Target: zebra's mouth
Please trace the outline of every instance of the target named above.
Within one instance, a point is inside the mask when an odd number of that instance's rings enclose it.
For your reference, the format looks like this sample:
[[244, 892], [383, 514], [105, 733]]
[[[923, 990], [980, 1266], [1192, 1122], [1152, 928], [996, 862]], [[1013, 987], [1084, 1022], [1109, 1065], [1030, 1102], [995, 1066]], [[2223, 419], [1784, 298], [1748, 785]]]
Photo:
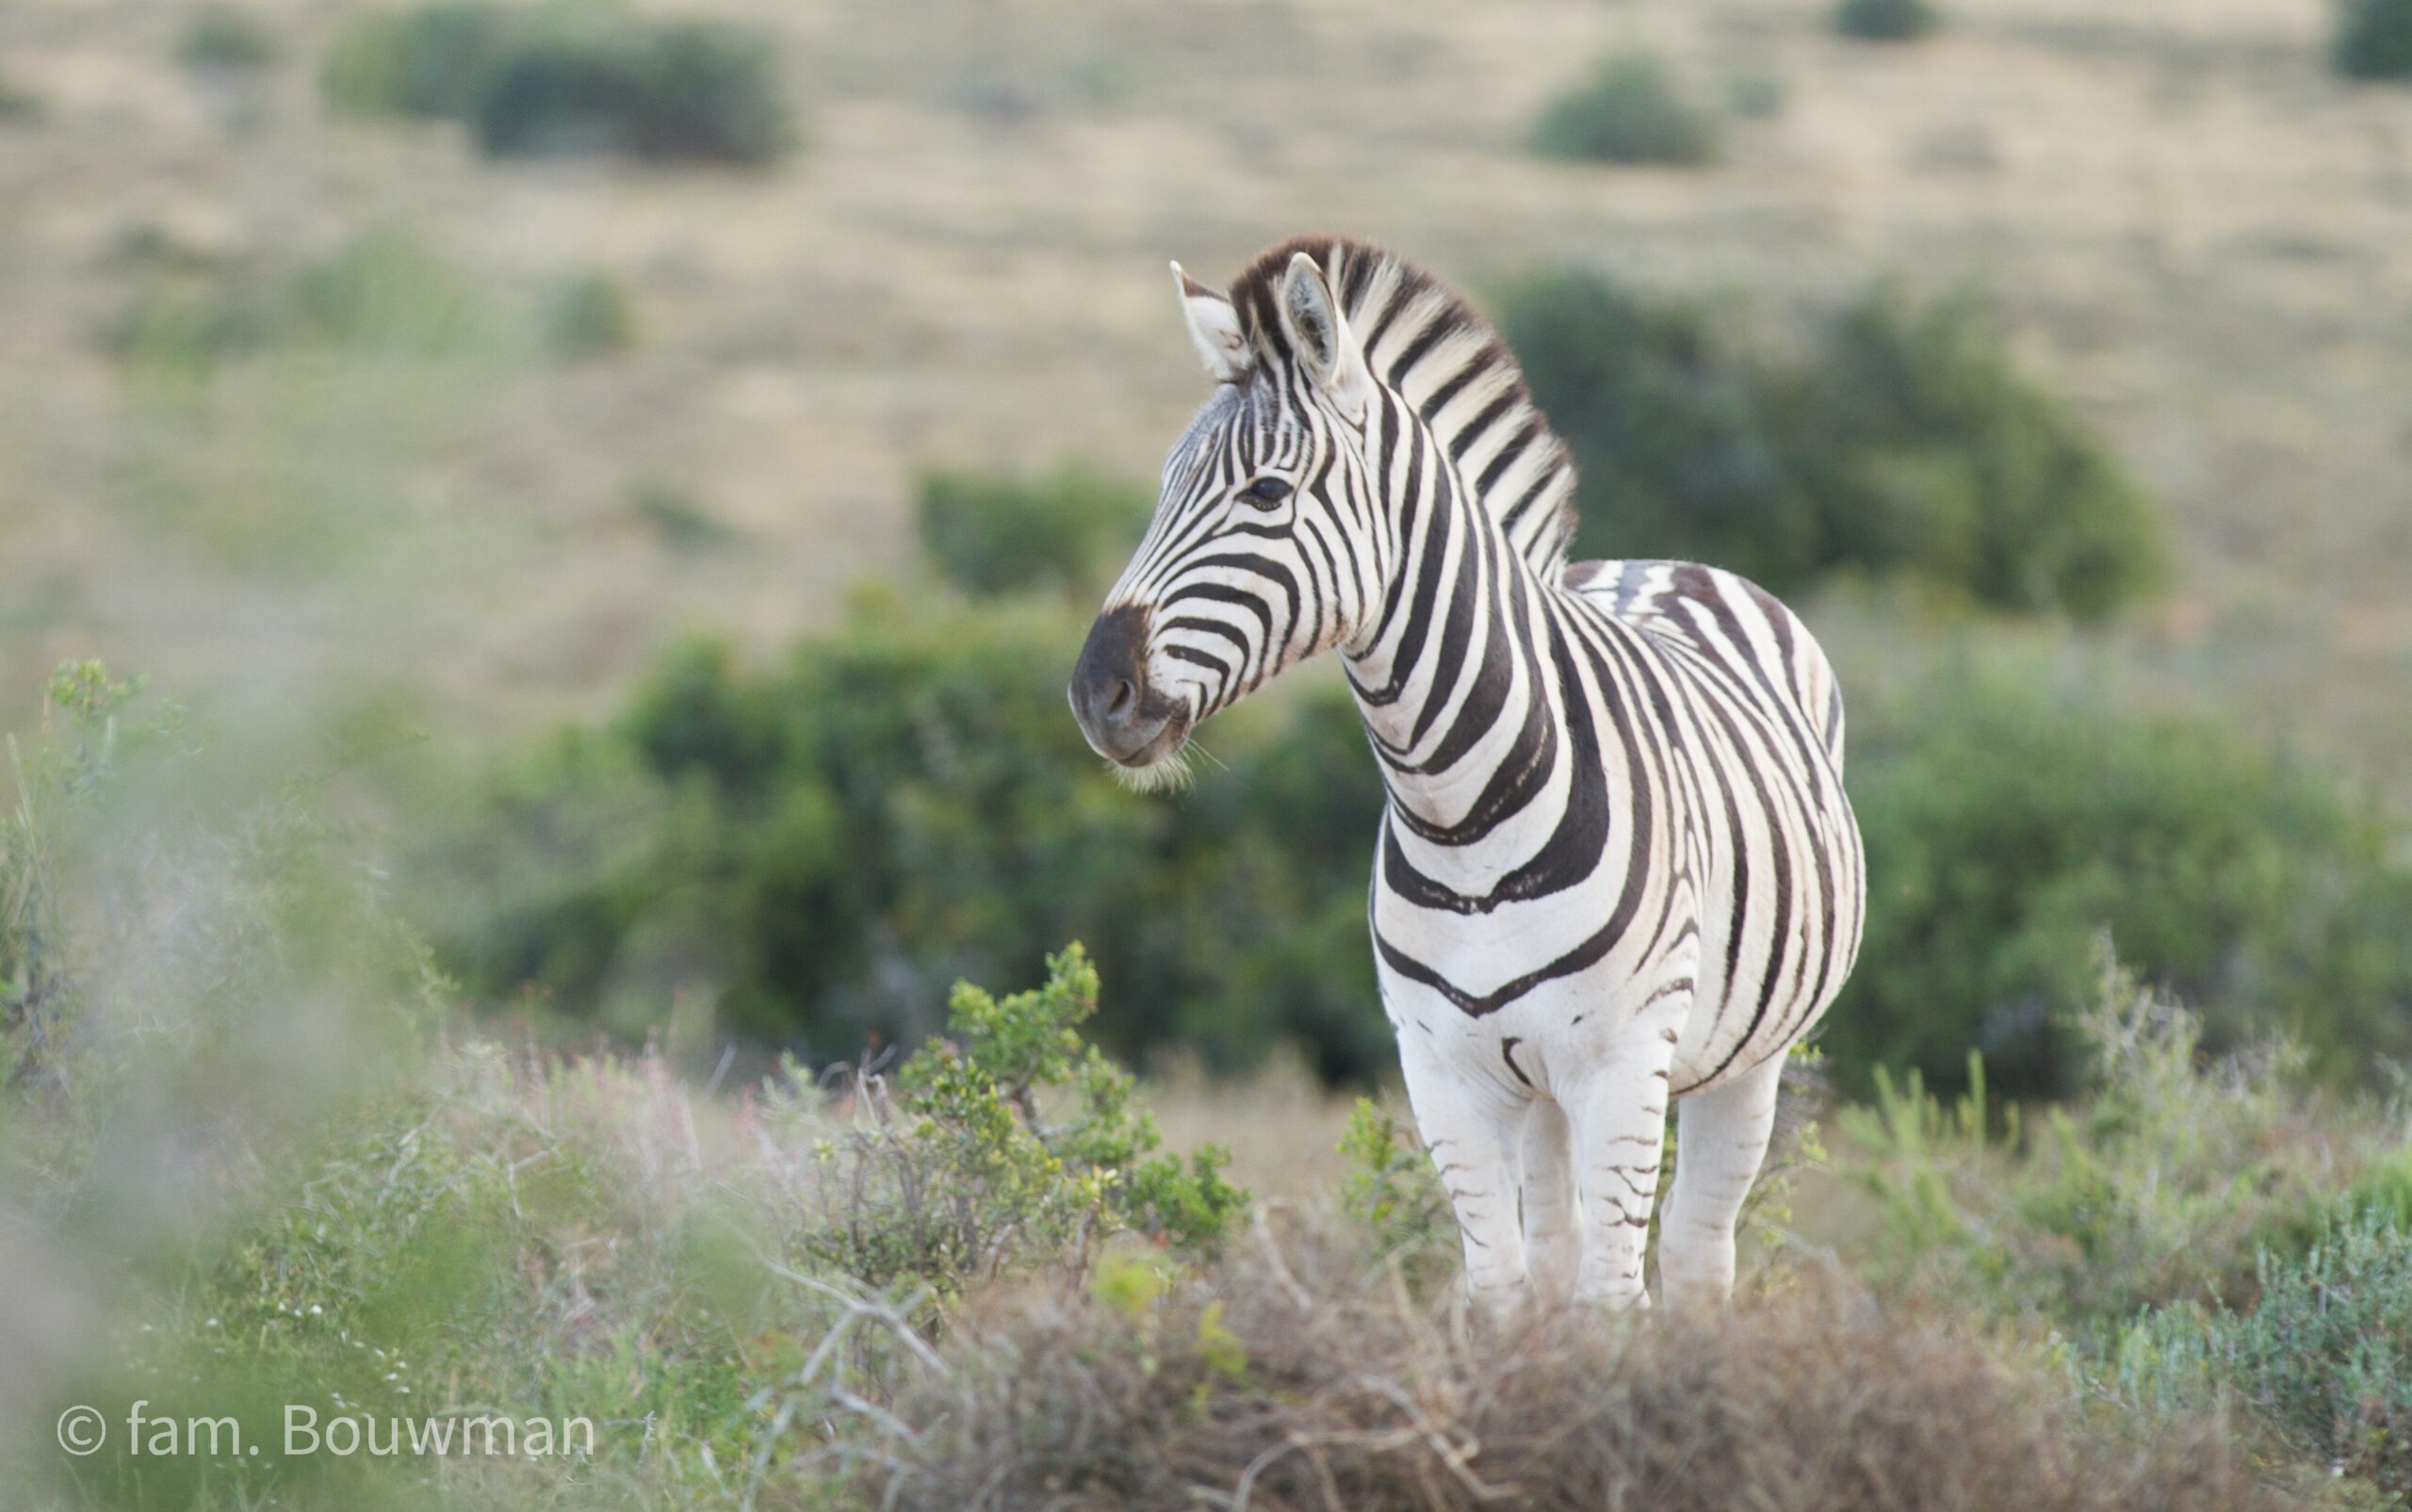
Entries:
[[1179, 757], [1189, 735], [1190, 723], [1185, 714], [1176, 712], [1167, 719], [1163, 728], [1137, 750], [1127, 755], [1112, 757], [1117, 766], [1133, 772], [1144, 772]]
[[1161, 730], [1137, 750], [1125, 756], [1109, 755], [1117, 781], [1136, 791], [1151, 791], [1178, 789], [1186, 785], [1191, 773], [1185, 749], [1191, 723], [1185, 713], [1175, 713]]

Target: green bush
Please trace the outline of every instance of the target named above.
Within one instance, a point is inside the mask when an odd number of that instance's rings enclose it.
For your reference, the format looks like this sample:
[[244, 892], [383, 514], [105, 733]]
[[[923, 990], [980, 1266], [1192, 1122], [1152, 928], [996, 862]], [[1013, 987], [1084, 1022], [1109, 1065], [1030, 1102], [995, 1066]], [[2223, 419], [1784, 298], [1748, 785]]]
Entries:
[[749, 30], [709, 20], [645, 24], [614, 12], [546, 12], [481, 5], [440, 4], [357, 22], [332, 52], [322, 80], [329, 100], [356, 112], [436, 117], [463, 120], [490, 156], [613, 152], [647, 159], [760, 164], [780, 154], [791, 135], [768, 41]]
[[2412, 1501], [2412, 1235], [2386, 1217], [2367, 1216], [2338, 1227], [2303, 1255], [2262, 1258], [2257, 1303], [2245, 1310], [2188, 1306], [2147, 1313], [2126, 1330], [2100, 1374], [2105, 1393], [2146, 1411], [2201, 1409], [2224, 1394], [2245, 1405], [2296, 1453], [2376, 1486], [2393, 1506]]
[[1077, 943], [1048, 961], [1049, 979], [1040, 988], [999, 1000], [967, 982], [955, 984], [945, 1035], [915, 1054], [901, 1070], [892, 1112], [872, 1097], [875, 1114], [832, 1148], [824, 1192], [840, 1194], [826, 1226], [806, 1235], [807, 1253], [856, 1280], [883, 1289], [908, 1276], [953, 1295], [966, 1285], [1032, 1262], [1085, 1269], [1097, 1244], [1122, 1231], [1141, 1233], [1195, 1258], [1213, 1252], [1247, 1204], [1247, 1195], [1221, 1179], [1228, 1154], [1210, 1146], [1183, 1162], [1157, 1153], [1161, 1143], [1150, 1116], [1133, 1108], [1133, 1078], [1082, 1040], [1077, 1026], [1096, 1013], [1098, 976]]
[[326, 257], [302, 269], [285, 293], [283, 316], [289, 334], [357, 349], [428, 355], [475, 345], [486, 322], [479, 292], [464, 273], [405, 232], [380, 228], [355, 237]]
[[917, 525], [924, 549], [943, 577], [968, 594], [992, 594], [1050, 586], [1075, 593], [1101, 592], [1145, 530], [1155, 501], [1143, 488], [1077, 463], [1028, 480], [982, 473], [942, 472], [926, 476], [921, 486]]
[[1869, 1103], [1838, 1109], [1834, 1171], [1874, 1201], [1873, 1222], [1853, 1238], [1869, 1252], [1860, 1261], [1892, 1292], [2013, 1312], [2039, 1311], [2056, 1325], [2079, 1332], [2126, 1320], [2140, 1304], [2216, 1295], [2252, 1263], [2252, 1238], [2273, 1207], [2289, 1219], [2311, 1208], [2295, 1151], [2267, 1139], [2288, 1109], [2274, 1078], [2208, 1074], [2197, 1062], [2201, 1027], [2195, 1016], [2138, 990], [2106, 963], [2099, 995], [2072, 1016], [2097, 1047], [2092, 1101], [2046, 1109], [2041, 1130], [2026, 1128], [2019, 1104], [1989, 1101], [1985, 1057], [1968, 1051], [1964, 1091], [1947, 1104], [1914, 1067], [1899, 1081], [1877, 1066]]
[[1835, 11], [1834, 24], [1843, 36], [1870, 41], [1912, 41], [1931, 34], [1940, 24], [1940, 15], [1929, 0], [1843, 0]]
[[752, 31], [722, 23], [693, 21], [659, 25], [638, 51], [634, 72], [641, 106], [633, 133], [635, 153], [646, 158], [758, 164], [774, 159], [788, 145], [790, 129], [769, 41]]
[[1661, 60], [1645, 54], [1624, 54], [1601, 60], [1588, 80], [1550, 101], [1537, 123], [1532, 137], [1535, 151], [1553, 157], [1627, 164], [1702, 166], [1714, 160], [1717, 149], [1715, 118], [1684, 97]]
[[1826, 331], [1811, 370], [1795, 379], [1791, 448], [1797, 471], [1819, 503], [1830, 552], [1836, 561], [1911, 570], [1931, 581], [1960, 584], [1980, 603], [2024, 612], [2062, 611], [2080, 621], [2097, 621], [2157, 588], [2165, 569], [2165, 530], [2151, 499], [2127, 476], [2106, 446], [2064, 403], [2015, 369], [1999, 332], [1981, 308], [1963, 298], [1915, 308], [1897, 289], [1883, 288], [1848, 311]]
[[636, 324], [632, 304], [624, 287], [608, 273], [592, 270], [561, 279], [546, 291], [539, 313], [545, 343], [555, 354], [571, 362], [626, 350], [635, 341]]
[[2166, 562], [2164, 529], [2151, 499], [2127, 478], [2105, 445], [2064, 404], [2017, 371], [1995, 325], [1964, 298], [1920, 306], [1883, 287], [1817, 327], [1804, 358], [1781, 357], [1731, 310], [1692, 301], [1645, 299], [1589, 272], [1566, 271], [1534, 277], [1509, 290], [1501, 325], [1536, 395], [1581, 463], [1579, 552], [1607, 557], [1692, 557], [1732, 568], [1783, 593], [1836, 569], [1907, 575], [1992, 607], [2098, 620], [2157, 587]]
[[1594, 274], [1571, 270], [1539, 275], [1508, 289], [1500, 327], [1534, 394], [1580, 464], [1578, 556], [1702, 559], [1743, 573], [1782, 593], [1832, 564], [1817, 505], [1790, 463], [1784, 431], [1785, 386], [1774, 365], [1750, 345], [1727, 313], [1693, 301], [1648, 300]]
[[2339, 73], [2357, 78], [2412, 78], [2412, 0], [2342, 0], [2334, 51], [2334, 62]]
[[1968, 1049], [1981, 1049], [1997, 1085], [2021, 1096], [2067, 1092], [2078, 1065], [2064, 1018], [2094, 989], [2094, 935], [2106, 927], [2129, 966], [2177, 991], [2205, 1013], [2214, 1049], [2283, 1025], [2314, 1049], [2321, 1071], [2340, 1079], [2368, 1074], [2371, 1056], [2412, 1049], [2412, 873], [2389, 858], [2390, 833], [2380, 815], [2327, 779], [2208, 723], [2126, 712], [2102, 696], [2057, 694], [2003, 668], [1952, 664], [1890, 703], [1855, 708], [1850, 787], [1868, 849], [1869, 917], [1860, 963], [1828, 1017], [1823, 1043], [1856, 1086], [1874, 1065], [1919, 1068], [1934, 1085], [1958, 1086]]
[[1328, 1077], [1370, 1077], [1393, 1053], [1374, 986], [1361, 911], [1380, 788], [1353, 709], [1336, 689], [1266, 704], [1209, 733], [1221, 762], [1181, 799], [1128, 793], [1084, 745], [1062, 701], [1086, 615], [1028, 600], [953, 610], [867, 603], [842, 630], [804, 642], [781, 669], [747, 670], [722, 645], [693, 643], [666, 657], [611, 731], [573, 735], [500, 785], [448, 846], [428, 859], [426, 908], [460, 969], [487, 993], [508, 999], [529, 984], [623, 1032], [641, 1032], [681, 985], [718, 1002], [725, 1029], [828, 1060], [853, 1054], [872, 1034], [913, 1045], [940, 1027], [935, 1015], [951, 980], [1015, 981], [1056, 940], [1084, 938], [1116, 988], [1099, 1023], [1105, 1043], [1126, 1052], [1179, 1036], [1221, 1066], [1247, 1065], [1282, 1038], [1300, 1040]]
[[332, 104], [356, 113], [464, 119], [471, 113], [492, 68], [507, 46], [508, 27], [504, 13], [489, 4], [432, 4], [408, 11], [366, 16], [352, 23], [333, 46], [321, 75], [322, 90]]
[[[612, 729], [569, 736], [496, 789], [431, 865], [431, 904], [453, 965], [494, 997], [534, 986], [623, 1032], [642, 1032], [679, 987], [717, 1003], [727, 1030], [836, 1059], [873, 1033], [913, 1044], [932, 1032], [948, 981], [1013, 981], [1056, 938], [1087, 939], [1119, 990], [1100, 1021], [1104, 1042], [1124, 1053], [1175, 1039], [1230, 1067], [1293, 1039], [1329, 1078], [1364, 1078], [1388, 1065], [1393, 1048], [1375, 991], [1361, 908], [1380, 788], [1354, 707], [1339, 689], [1316, 682], [1231, 714], [1205, 735], [1218, 758], [1179, 797], [1127, 793], [1083, 746], [1061, 692], [1086, 617], [1039, 598], [923, 607], [908, 616], [872, 599], [842, 630], [804, 642], [783, 667], [756, 672], [709, 642], [666, 657]], [[2318, 774], [2196, 722], [2129, 715], [2094, 697], [2057, 695], [2004, 668], [1952, 665], [1889, 702], [1855, 708], [1851, 790], [1869, 846], [1870, 912], [1865, 951], [1823, 1032], [1838, 1077], [1864, 1091], [1880, 1065], [1958, 1087], [1970, 1048], [1982, 1049], [1999, 1088], [2020, 1097], [2067, 1092], [2081, 1063], [2065, 1016], [2094, 989], [2094, 937], [2106, 925], [2133, 967], [2199, 1002], [2215, 1049], [2284, 1026], [2313, 1049], [2319, 1072], [2343, 1081], [2412, 1046], [2412, 884], [2380, 816]]]
[[258, 19], [244, 11], [213, 5], [204, 7], [191, 16], [177, 48], [178, 60], [192, 68], [240, 70], [261, 68], [274, 61], [278, 52], [275, 38]]

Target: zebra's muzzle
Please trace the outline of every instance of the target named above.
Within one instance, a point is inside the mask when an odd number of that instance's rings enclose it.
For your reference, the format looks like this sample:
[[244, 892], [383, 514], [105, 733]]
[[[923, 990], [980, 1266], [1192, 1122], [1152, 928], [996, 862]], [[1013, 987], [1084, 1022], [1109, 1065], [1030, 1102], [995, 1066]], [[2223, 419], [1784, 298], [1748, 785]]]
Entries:
[[1186, 736], [1186, 710], [1150, 687], [1147, 675], [1147, 657], [1151, 620], [1147, 609], [1128, 605], [1107, 610], [1093, 624], [1068, 688], [1069, 702], [1088, 744], [1100, 755], [1126, 767], [1144, 768], [1168, 756], [1180, 747]]

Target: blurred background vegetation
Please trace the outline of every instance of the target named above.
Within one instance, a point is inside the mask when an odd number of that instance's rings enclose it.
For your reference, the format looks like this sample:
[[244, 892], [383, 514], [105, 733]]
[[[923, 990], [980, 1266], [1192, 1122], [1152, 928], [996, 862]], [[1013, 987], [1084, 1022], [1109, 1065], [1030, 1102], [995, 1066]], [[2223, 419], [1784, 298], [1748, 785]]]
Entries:
[[[1377, 780], [1335, 669], [1309, 669], [1211, 724], [1187, 791], [1133, 795], [1084, 750], [1062, 697], [1087, 620], [1149, 518], [1156, 464], [1202, 396], [1161, 265], [1222, 278], [1265, 243], [1318, 227], [1382, 239], [1465, 289], [1498, 323], [1583, 467], [1581, 555], [1699, 557], [1752, 574], [1801, 609], [1842, 669], [1872, 886], [1867, 950], [1820, 1043], [1830, 1144], [1753, 1232], [1770, 1289], [1821, 1245], [1890, 1307], [1983, 1317], [2080, 1398], [2159, 1422], [2247, 1402], [2255, 1454], [2405, 1494], [2400, 1064], [2412, 1040], [2412, 5], [2403, 0], [1519, 0], [1471, 8], [1426, 0], [29, 0], [0, 28], [0, 728], [13, 733], [0, 818], [0, 1455], [41, 1454], [57, 1402], [180, 1370], [241, 1395], [594, 1404], [661, 1434], [619, 1469], [629, 1500], [821, 1504], [895, 1440], [793, 1440], [857, 1387], [902, 1411], [904, 1337], [1009, 1274], [1099, 1278], [1107, 1332], [1202, 1391], [1238, 1390], [1295, 1327], [1253, 1308], [1262, 1275], [1202, 1269], [1196, 1295], [1099, 1260], [1109, 1240], [1201, 1265], [1238, 1210], [1213, 1164], [1153, 1164], [1155, 1144], [1230, 1143], [1234, 1177], [1276, 1196], [1341, 1189], [1340, 1124], [1393, 1075], [1361, 919]], [[1420, 1167], [1371, 1112], [1350, 1138], [1363, 1210], [1309, 1291], [1343, 1312], [1361, 1260], [1443, 1291]], [[227, 1486], [197, 1466], [62, 1489], [98, 1504], [211, 1505]], [[1135, 1088], [1052, 1039], [1044, 1066], [975, 1049], [1033, 1013], [1148, 1073]], [[884, 1081], [950, 1019], [968, 1056], [909, 1093]], [[546, 1485], [507, 1475], [438, 1487], [474, 1505]], [[1095, 984], [1046, 966], [1079, 939]]]

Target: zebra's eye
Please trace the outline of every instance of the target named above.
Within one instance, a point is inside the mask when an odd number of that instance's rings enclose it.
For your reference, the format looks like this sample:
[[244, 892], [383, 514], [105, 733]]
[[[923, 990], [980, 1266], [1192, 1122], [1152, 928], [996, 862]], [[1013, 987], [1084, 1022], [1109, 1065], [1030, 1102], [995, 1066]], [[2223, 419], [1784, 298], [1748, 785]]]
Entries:
[[1292, 491], [1291, 485], [1278, 477], [1259, 477], [1239, 493], [1239, 497], [1250, 503], [1265, 507], [1278, 505], [1289, 496]]

